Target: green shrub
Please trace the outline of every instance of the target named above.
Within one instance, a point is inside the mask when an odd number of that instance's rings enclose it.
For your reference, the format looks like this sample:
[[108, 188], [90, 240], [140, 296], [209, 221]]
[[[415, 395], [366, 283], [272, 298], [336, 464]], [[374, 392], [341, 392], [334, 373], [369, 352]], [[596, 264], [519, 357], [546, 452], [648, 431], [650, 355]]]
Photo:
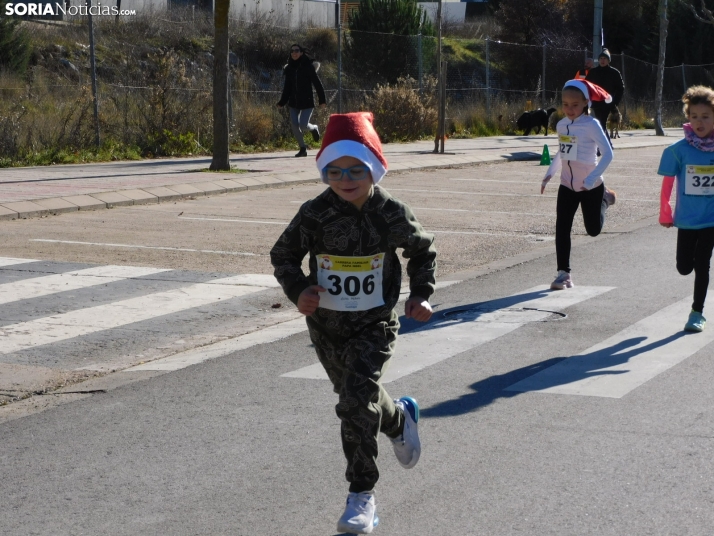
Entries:
[[20, 25], [20, 20], [5, 15], [5, 8], [6, 0], [0, 0], [0, 68], [3, 67], [15, 73], [24, 74], [27, 68], [31, 54], [31, 42], [29, 33]]
[[312, 51], [312, 56], [319, 59], [326, 58], [333, 58], [337, 57], [338, 49], [338, 45], [337, 34], [335, 30], [330, 28], [315, 28], [308, 29], [302, 42], [302, 46], [306, 47]]
[[272, 116], [272, 112], [264, 107], [245, 103], [240, 112], [240, 120], [237, 124], [237, 136], [240, 142], [246, 145], [252, 146], [269, 144], [275, 136], [275, 129]]
[[146, 146], [144, 150], [155, 156], [172, 156], [191, 155], [201, 152], [195, 134], [191, 132], [183, 133], [176, 133], [166, 129], [159, 133], [149, 133], [146, 138]]
[[373, 112], [375, 119], [375, 127], [383, 142], [415, 140], [431, 134], [435, 131], [437, 116], [435, 97], [435, 81], [431, 78], [419, 95], [418, 84], [413, 78], [400, 78], [395, 85], [379, 85], [374, 93], [365, 100], [366, 110]]
[[380, 82], [395, 83], [401, 77], [416, 73], [418, 62], [418, 32], [427, 37], [435, 35], [435, 30], [428, 16], [415, 0], [362, 0], [358, 8], [349, 14], [349, 35], [346, 41], [346, 58], [355, 73], [359, 73], [359, 78]]

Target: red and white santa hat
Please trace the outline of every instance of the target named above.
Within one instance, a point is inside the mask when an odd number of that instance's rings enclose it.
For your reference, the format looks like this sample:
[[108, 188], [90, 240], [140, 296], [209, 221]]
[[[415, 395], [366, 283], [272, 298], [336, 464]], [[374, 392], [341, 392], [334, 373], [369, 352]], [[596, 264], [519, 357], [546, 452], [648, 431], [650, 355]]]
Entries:
[[323, 182], [328, 183], [323, 173], [324, 168], [333, 161], [344, 156], [351, 156], [363, 162], [370, 169], [374, 185], [383, 178], [387, 171], [388, 164], [382, 153], [382, 145], [378, 135], [373, 125], [373, 114], [369, 112], [355, 112], [343, 114], [331, 114], [322, 141], [321, 148], [316, 157], [317, 167], [321, 174]]
[[612, 96], [605, 90], [601, 87], [588, 81], [575, 79], [569, 81], [564, 85], [563, 89], [570, 87], [574, 87], [580, 90], [588, 101], [588, 105], [591, 106], [592, 102], [603, 101], [606, 103], [612, 103]]

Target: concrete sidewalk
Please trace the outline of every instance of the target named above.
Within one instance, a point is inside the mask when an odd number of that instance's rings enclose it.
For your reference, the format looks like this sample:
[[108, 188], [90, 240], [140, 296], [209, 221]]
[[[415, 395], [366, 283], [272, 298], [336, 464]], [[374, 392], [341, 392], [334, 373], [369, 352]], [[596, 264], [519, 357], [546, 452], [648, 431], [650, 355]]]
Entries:
[[[314, 158], [318, 151], [310, 149], [308, 158], [295, 158], [293, 152], [266, 153], [245, 155], [235, 154], [231, 156], [231, 164], [246, 173], [213, 173], [205, 171], [211, 163], [211, 157], [148, 160], [107, 163], [0, 169], [0, 219], [21, 219], [82, 210], [91, 210], [116, 206], [167, 202], [187, 198], [288, 184], [308, 183], [319, 180]], [[521, 160], [539, 160], [546, 142], [552, 155], [557, 147], [556, 136], [508, 136], [446, 140], [445, 154], [433, 154], [433, 141], [385, 144], [384, 151], [391, 171], [397, 171]], [[644, 130], [621, 132], [621, 138], [614, 142], [616, 153], [621, 149], [671, 145], [681, 136], [681, 129], [667, 129], [665, 138], [656, 136], [653, 130]]]

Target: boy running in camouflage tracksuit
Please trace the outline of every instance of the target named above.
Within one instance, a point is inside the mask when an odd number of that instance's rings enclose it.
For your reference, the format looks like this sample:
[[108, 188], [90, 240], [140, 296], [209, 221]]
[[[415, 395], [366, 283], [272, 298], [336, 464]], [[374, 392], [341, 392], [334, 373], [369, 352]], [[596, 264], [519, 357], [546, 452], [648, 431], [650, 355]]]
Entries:
[[[359, 112], [331, 115], [316, 162], [324, 180], [330, 187], [317, 197], [305, 203], [271, 250], [271, 260], [277, 278], [289, 299], [305, 314], [310, 336], [318, 356], [339, 396], [336, 412], [341, 421], [342, 446], [347, 460], [346, 478], [350, 483], [346, 509], [338, 524], [338, 530], [360, 534], [371, 533], [378, 520], [375, 510], [374, 487], [379, 477], [376, 461], [378, 453], [377, 433], [382, 432], [390, 438], [400, 464], [409, 469], [418, 461], [421, 448], [417, 430], [418, 404], [410, 397], [392, 400], [380, 382], [395, 348], [399, 325], [398, 316], [394, 309], [398, 301], [401, 283], [401, 267], [396, 251], [400, 247], [406, 260], [411, 292], [405, 306], [405, 315], [426, 322], [432, 314], [428, 299], [434, 291], [436, 262], [432, 236], [424, 231], [409, 207], [376, 185], [386, 173], [387, 164], [381, 152], [381, 144], [372, 124], [372, 113]], [[303, 273], [301, 266], [305, 254], [309, 254], [309, 276]]]

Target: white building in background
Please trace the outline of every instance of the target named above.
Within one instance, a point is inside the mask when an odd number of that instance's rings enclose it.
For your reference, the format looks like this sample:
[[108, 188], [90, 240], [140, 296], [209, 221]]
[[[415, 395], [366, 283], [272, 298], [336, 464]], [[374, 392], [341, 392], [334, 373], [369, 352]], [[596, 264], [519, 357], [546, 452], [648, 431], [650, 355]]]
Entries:
[[[468, 3], [461, 0], [443, 0], [442, 5], [442, 19], [444, 22], [461, 23], [465, 21], [466, 5]], [[423, 8], [432, 21], [435, 22], [437, 18], [438, 2], [418, 2], [418, 5]]]
[[298, 0], [231, 0], [230, 10], [231, 16], [245, 20], [254, 20], [257, 14], [274, 17], [278, 24], [293, 28], [302, 27], [335, 27], [336, 15], [336, 3], [318, 0], [314, 1]]

